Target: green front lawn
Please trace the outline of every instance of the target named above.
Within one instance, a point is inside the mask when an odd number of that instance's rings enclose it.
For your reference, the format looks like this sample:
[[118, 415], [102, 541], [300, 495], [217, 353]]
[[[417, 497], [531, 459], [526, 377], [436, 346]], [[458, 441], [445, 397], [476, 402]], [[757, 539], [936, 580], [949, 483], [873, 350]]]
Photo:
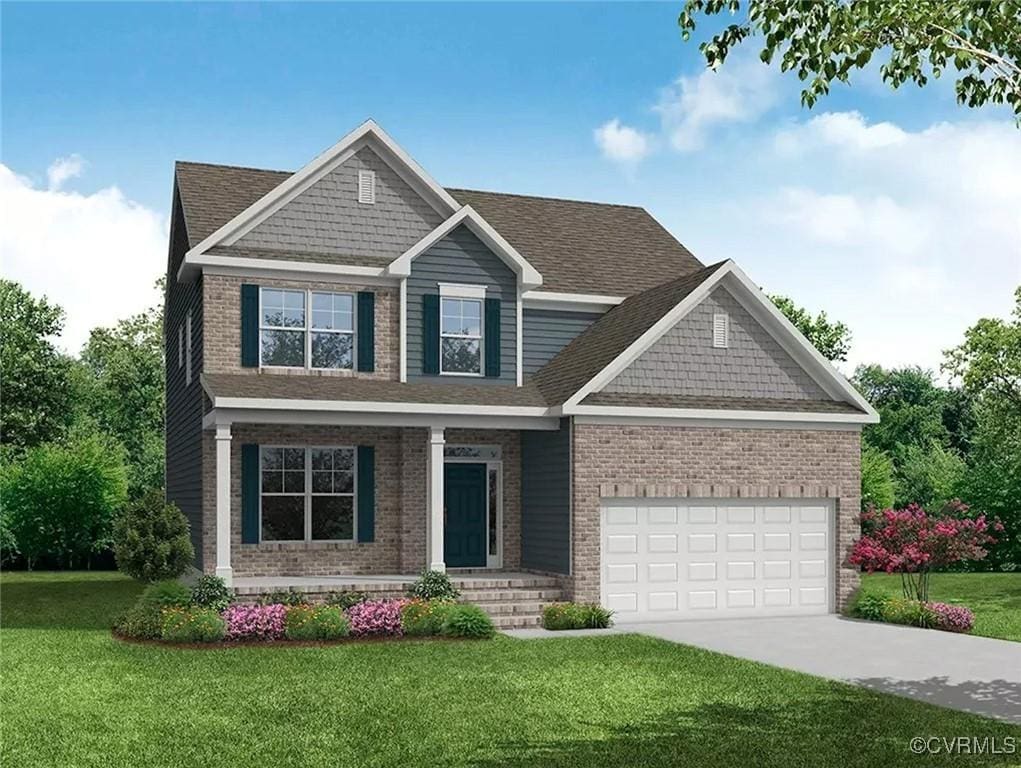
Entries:
[[919, 735], [1021, 737], [1021, 728], [874, 692], [640, 636], [613, 636], [532, 641], [360, 643], [327, 647], [241, 647], [213, 650], [183, 650], [119, 643], [106, 629], [113, 615], [130, 604], [138, 588], [113, 573], [84, 574], [6, 574], [0, 581], [2, 676], [0, 683], [2, 765], [118, 768], [308, 766], [784, 766], [1004, 765], [1016, 762], [1016, 756], [918, 757], [909, 752], [909, 738]]
[[[972, 634], [1021, 642], [1021, 573], [936, 573], [931, 576], [930, 589], [930, 600], [965, 605], [975, 613], [975, 624]], [[862, 577], [863, 588], [870, 591], [897, 596], [901, 596], [901, 578], [894, 574], [867, 574]]]

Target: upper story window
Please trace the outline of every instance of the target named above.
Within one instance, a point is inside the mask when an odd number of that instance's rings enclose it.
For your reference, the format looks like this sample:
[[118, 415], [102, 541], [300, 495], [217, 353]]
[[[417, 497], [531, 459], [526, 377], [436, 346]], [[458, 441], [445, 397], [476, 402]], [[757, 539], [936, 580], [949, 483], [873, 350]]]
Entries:
[[440, 372], [446, 374], [482, 375], [483, 367], [483, 326], [482, 317], [485, 294], [485, 286], [461, 286], [440, 284]]
[[353, 294], [268, 288], [261, 288], [261, 319], [260, 334], [261, 362], [262, 366], [295, 367], [318, 369], [352, 369], [354, 365], [354, 299]]

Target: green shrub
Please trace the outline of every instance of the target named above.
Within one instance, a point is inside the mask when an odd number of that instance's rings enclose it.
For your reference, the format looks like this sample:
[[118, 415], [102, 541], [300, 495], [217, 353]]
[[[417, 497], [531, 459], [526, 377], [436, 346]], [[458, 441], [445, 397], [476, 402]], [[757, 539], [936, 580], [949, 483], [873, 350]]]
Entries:
[[258, 605], [262, 606], [278, 604], [288, 606], [296, 606], [307, 605], [309, 601], [306, 594], [292, 588], [287, 590], [276, 590], [272, 592], [261, 594], [256, 601]]
[[342, 609], [337, 606], [323, 605], [321, 606], [292, 606], [288, 608], [285, 621], [285, 635], [288, 639], [309, 641], [338, 639], [347, 636], [350, 632], [350, 624]]
[[455, 587], [446, 573], [426, 570], [420, 576], [413, 584], [408, 592], [409, 596], [415, 598], [423, 600], [457, 600], [460, 596], [460, 591]]
[[851, 615], [860, 618], [872, 621], [883, 621], [885, 609], [890, 598], [880, 594], [862, 591], [857, 596], [850, 610]]
[[146, 587], [139, 598], [138, 604], [152, 604], [161, 608], [176, 607], [188, 607], [192, 601], [191, 590], [179, 581], [173, 579], [169, 579], [152, 583]]
[[224, 636], [226, 627], [223, 619], [217, 611], [209, 608], [193, 607], [189, 608], [167, 608], [162, 611], [162, 640], [169, 642], [187, 643], [220, 641]]
[[183, 574], [194, 558], [194, 551], [189, 537], [188, 520], [174, 504], [165, 504], [163, 490], [155, 489], [145, 494], [141, 499], [129, 505], [114, 524], [114, 553], [119, 569], [128, 575], [142, 581], [152, 581], [175, 578]]
[[612, 611], [594, 603], [592, 604], [583, 604], [579, 606], [582, 619], [582, 628], [595, 629], [609, 628], [612, 624]]
[[403, 633], [408, 636], [430, 636], [440, 634], [444, 620], [449, 610], [455, 604], [448, 601], [436, 600], [425, 601], [416, 599], [409, 602], [403, 606], [401, 613], [401, 623]]
[[900, 624], [928, 628], [934, 627], [937, 621], [937, 616], [927, 604], [920, 601], [897, 598], [890, 598], [883, 607], [882, 619], [889, 623]]
[[356, 591], [345, 591], [331, 592], [327, 595], [326, 602], [329, 605], [338, 607], [345, 611], [354, 605], [367, 601], [369, 597], [368, 593]]
[[219, 612], [224, 611], [229, 605], [233, 594], [222, 578], [212, 575], [203, 575], [191, 590], [191, 600], [192, 604], [203, 607], [211, 608]]
[[472, 604], [450, 604], [442, 610], [443, 616], [441, 627], [441, 635], [451, 637], [485, 639], [492, 638], [496, 631], [491, 618], [479, 607]]
[[548, 604], [543, 610], [542, 625], [548, 630], [558, 630], [577, 629], [584, 626], [584, 616], [580, 606], [574, 603], [566, 602]]
[[0, 495], [4, 507], [5, 549], [17, 548], [31, 570], [39, 557], [51, 557], [69, 566], [86, 561], [89, 556], [108, 547], [115, 514], [121, 509], [127, 498], [127, 481], [122, 448], [99, 435], [73, 436], [67, 444], [47, 444], [30, 449], [20, 461], [7, 464], [0, 471]]
[[114, 632], [122, 636], [134, 639], [155, 640], [162, 638], [162, 606], [156, 603], [143, 603], [139, 602], [114, 622]]

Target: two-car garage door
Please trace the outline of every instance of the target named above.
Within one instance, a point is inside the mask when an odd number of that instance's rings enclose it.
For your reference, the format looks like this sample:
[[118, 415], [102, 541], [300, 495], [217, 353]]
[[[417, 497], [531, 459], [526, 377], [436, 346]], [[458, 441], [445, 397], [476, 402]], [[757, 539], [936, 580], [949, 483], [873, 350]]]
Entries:
[[617, 621], [668, 620], [825, 613], [830, 610], [832, 588], [833, 506], [826, 502], [759, 501], [740, 499], [684, 500], [674, 499], [604, 501], [601, 511], [602, 521], [602, 603], [613, 610]]

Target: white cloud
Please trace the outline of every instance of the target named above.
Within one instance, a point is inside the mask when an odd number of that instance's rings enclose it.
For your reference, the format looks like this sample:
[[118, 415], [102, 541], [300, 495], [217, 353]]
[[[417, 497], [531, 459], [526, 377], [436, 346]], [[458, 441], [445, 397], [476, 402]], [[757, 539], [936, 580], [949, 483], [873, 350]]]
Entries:
[[56, 159], [47, 169], [47, 176], [50, 190], [55, 191], [61, 189], [66, 181], [81, 175], [84, 169], [85, 164], [83, 158], [75, 153], [70, 156]]
[[74, 156], [56, 161], [48, 171], [49, 188], [44, 190], [0, 163], [0, 207], [5, 219], [0, 231], [0, 249], [5, 277], [19, 282], [35, 295], [45, 295], [66, 310], [66, 323], [59, 344], [68, 351], [77, 354], [93, 327], [108, 325], [155, 304], [160, 298], [153, 284], [165, 269], [168, 233], [165, 217], [128, 199], [115, 186], [87, 195], [60, 189], [65, 182], [82, 171], [84, 161]]
[[747, 157], [734, 156], [733, 163], [746, 177], [765, 181], [727, 201], [715, 201], [716, 212], [701, 212], [696, 226], [705, 230], [701, 243], [693, 242], [706, 262], [733, 255], [768, 291], [788, 294], [798, 302], [848, 323], [854, 333], [850, 364], [875, 361], [885, 365], [917, 364], [937, 370], [944, 350], [961, 342], [964, 330], [981, 317], [1008, 315], [1021, 274], [1021, 134], [1010, 122], [939, 123], [915, 132], [890, 123], [871, 124], [858, 112], [823, 114], [783, 130], [766, 140], [767, 149], [749, 147]]
[[663, 131], [674, 149], [681, 152], [690, 152], [701, 148], [710, 129], [728, 123], [744, 123], [754, 121], [774, 104], [777, 97], [776, 74], [757, 59], [738, 53], [729, 58], [725, 66], [716, 71], [706, 69], [696, 76], [681, 75], [671, 86], [664, 89], [654, 110], [660, 115]]
[[615, 118], [608, 121], [593, 131], [595, 141], [604, 156], [613, 161], [623, 163], [637, 163], [647, 156], [652, 150], [652, 140], [648, 135], [626, 125], [622, 125], [619, 119]]

